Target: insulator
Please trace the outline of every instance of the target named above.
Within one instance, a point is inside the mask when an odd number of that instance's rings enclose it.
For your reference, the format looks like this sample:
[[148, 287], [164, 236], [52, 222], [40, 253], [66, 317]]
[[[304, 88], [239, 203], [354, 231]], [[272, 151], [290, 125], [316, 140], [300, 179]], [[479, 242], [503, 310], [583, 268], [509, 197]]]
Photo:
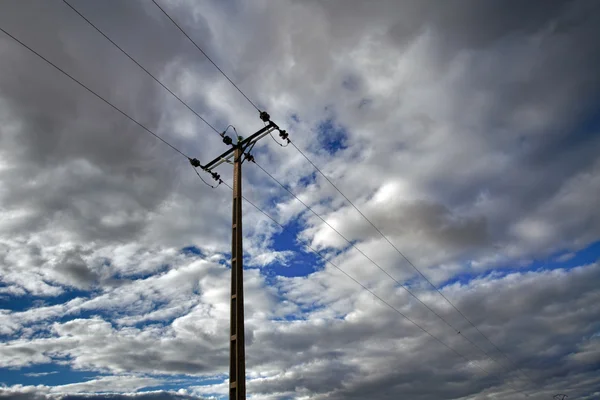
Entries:
[[251, 161], [249, 162], [254, 162], [255, 160], [254, 161], [254, 156], [250, 154], [246, 154], [246, 160]]
[[260, 119], [264, 121], [265, 122], [269, 122], [270, 120], [270, 116], [266, 111], [262, 111], [261, 113], [260, 111]]
[[232, 140], [229, 136], [223, 136], [223, 142], [227, 145], [232, 145], [233, 141]]
[[214, 172], [211, 173], [211, 174], [214, 180], [215, 179], [217, 181], [221, 180], [220, 179], [220, 175], [218, 173]]
[[279, 132], [279, 136], [284, 140], [286, 140], [287, 139], [289, 135], [288, 134], [285, 130], [283, 130]]
[[200, 167], [201, 165], [198, 159], [194, 158], [193, 159], [189, 159], [190, 162], [193, 167]]

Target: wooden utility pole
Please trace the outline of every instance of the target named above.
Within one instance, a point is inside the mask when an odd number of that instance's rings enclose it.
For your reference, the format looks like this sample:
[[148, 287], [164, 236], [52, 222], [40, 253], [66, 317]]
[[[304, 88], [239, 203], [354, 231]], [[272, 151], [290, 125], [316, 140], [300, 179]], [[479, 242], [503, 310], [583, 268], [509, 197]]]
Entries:
[[245, 351], [243, 273], [242, 214], [242, 162], [243, 150], [239, 142], [234, 148], [233, 175], [232, 236], [231, 265], [231, 296], [230, 301], [231, 305], [230, 324], [230, 399], [246, 399], [245, 380]]
[[224, 143], [231, 146], [231, 148], [207, 164], [202, 166], [197, 159], [190, 159], [191, 164], [195, 167], [200, 167], [205, 171], [211, 174], [216, 181], [221, 182], [220, 175], [213, 171], [218, 166], [224, 163], [233, 164], [233, 181], [232, 230], [231, 272], [230, 321], [230, 357], [229, 400], [246, 400], [245, 351], [244, 312], [243, 273], [243, 258], [242, 203], [243, 199], [242, 190], [242, 165], [245, 160], [253, 161], [253, 157], [250, 153], [254, 146], [260, 139], [278, 129], [280, 138], [287, 140], [287, 133], [279, 129], [277, 125], [270, 121], [269, 115], [265, 112], [261, 112], [260, 118], [265, 122], [266, 126], [247, 138], [236, 137], [235, 142], [223, 132], [221, 135]]

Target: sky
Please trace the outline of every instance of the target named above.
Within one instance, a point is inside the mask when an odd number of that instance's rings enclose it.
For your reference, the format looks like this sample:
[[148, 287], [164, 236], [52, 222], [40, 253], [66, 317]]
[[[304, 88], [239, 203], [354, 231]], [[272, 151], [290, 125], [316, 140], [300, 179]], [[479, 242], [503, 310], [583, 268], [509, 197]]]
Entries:
[[[278, 224], [247, 203], [243, 204], [247, 398], [261, 400], [413, 399], [505, 400], [518, 398], [547, 399], [560, 392], [572, 399], [600, 399], [600, 73], [600, 10], [596, 1], [527, 0], [382, 1], [334, 0], [228, 1], [156, 0], [259, 108], [288, 133], [295, 146], [282, 147], [278, 136], [263, 138], [252, 151], [258, 164], [244, 163], [243, 194]], [[182, 156], [10, 38], [0, 32], [0, 398], [28, 400], [129, 399], [225, 399], [228, 391], [231, 192], [224, 184], [214, 189], [203, 184]], [[228, 149], [216, 133], [62, 1], [6, 0], [0, 2], [1, 27], [184, 153], [205, 163]], [[264, 126], [256, 110], [152, 2], [69, 0], [70, 4], [221, 133], [230, 124], [245, 138]], [[224, 163], [216, 171], [231, 185], [232, 167]]]

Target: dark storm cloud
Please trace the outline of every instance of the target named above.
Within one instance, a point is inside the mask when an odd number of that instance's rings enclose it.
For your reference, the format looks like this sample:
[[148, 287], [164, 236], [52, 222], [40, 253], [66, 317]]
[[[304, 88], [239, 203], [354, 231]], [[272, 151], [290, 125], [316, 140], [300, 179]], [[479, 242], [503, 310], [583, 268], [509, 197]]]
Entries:
[[[414, 201], [410, 202], [399, 202], [393, 207], [381, 205], [372, 207], [369, 211], [370, 218], [376, 226], [386, 234], [406, 234], [416, 237], [422, 237], [446, 248], [457, 248], [463, 250], [486, 244], [488, 240], [487, 223], [485, 217], [464, 217], [453, 215], [451, 210], [443, 205], [424, 201]], [[349, 234], [351, 240], [357, 238], [366, 239], [362, 236], [369, 232], [372, 237], [380, 238], [376, 231], [367, 232], [357, 229]], [[341, 214], [336, 220], [343, 220], [349, 217]]]
[[69, 278], [73, 279], [75, 286], [86, 288], [95, 283], [99, 277], [97, 273], [92, 270], [78, 252], [72, 250], [67, 252], [57, 265], [57, 270], [64, 274]]
[[[26, 207], [32, 213], [17, 226], [18, 232], [35, 231], [56, 223], [59, 227], [64, 223], [89, 240], [100, 236], [115, 239], [130, 237], [141, 230], [144, 221], [133, 215], [140, 209], [153, 210], [166, 198], [172, 186], [172, 175], [164, 168], [157, 168], [161, 157], [172, 157], [163, 149], [158, 149], [154, 140], [134, 124], [7, 37], [3, 35], [0, 86], [4, 102], [2, 144], [4, 157], [11, 162], [11, 170], [1, 173], [5, 194], [1, 202], [7, 208]], [[95, 32], [81, 29], [80, 21], [60, 2], [48, 2], [41, 5], [35, 2], [12, 2], [2, 14], [2, 26], [105, 97], [152, 129], [158, 126], [161, 105], [159, 91], [123, 60], [116, 57], [113, 49], [101, 43]], [[101, 221], [115, 205], [123, 212], [123, 219], [111, 227]], [[29, 30], [26, 26], [39, 26], [40, 30]], [[131, 181], [141, 175], [142, 179], [132, 185]], [[18, 24], [22, 20], [30, 21], [28, 25]]]
[[[1, 202], [6, 209], [26, 208], [30, 213], [15, 223], [14, 229], [22, 233], [44, 229], [53, 224], [75, 232], [85, 239], [120, 240], [129, 239], [142, 232], [147, 225], [147, 213], [157, 210], [171, 194], [177, 181], [173, 169], [178, 155], [132, 122], [4, 35], [0, 39], [2, 55], [0, 86], [2, 102], [2, 154], [10, 169], [1, 171], [4, 190]], [[199, 152], [164, 128], [172, 123], [169, 119], [185, 109], [164, 90], [62, 2], [11, 1], [4, 4], [0, 22], [4, 28], [149, 128], [165, 137], [191, 155], [198, 156]], [[105, 31], [143, 65], [171, 87], [179, 86], [180, 77], [169, 66], [194, 64], [193, 69], [211, 77], [217, 72], [206, 67], [206, 59], [190, 50], [190, 45], [170, 24], [155, 6], [140, 3], [106, 4], [76, 1], [72, 3]], [[201, 114], [206, 106], [201, 95], [188, 100]], [[210, 32], [200, 32], [206, 43], [210, 43]], [[198, 124], [200, 134], [205, 135], [208, 127]]]
[[[227, 3], [164, 2], [184, 26], [253, 97], [256, 92], [274, 116], [299, 115], [293, 138], [328, 173], [419, 266], [472, 259], [474, 266], [498, 255], [529, 258], [567, 248], [575, 251], [600, 237], [597, 200], [600, 189], [597, 128], [593, 120], [599, 88], [599, 17], [592, 2], [474, 1], [440, 2], [429, 1]], [[179, 249], [195, 242], [204, 253], [227, 248], [230, 193], [198, 189], [188, 166], [177, 172], [178, 156], [139, 128], [5, 37], [0, 37], [0, 230], [1, 277], [9, 291], [56, 297], [66, 287], [99, 288], [90, 298], [18, 312], [1, 311], [3, 333], [17, 334], [0, 346], [2, 364], [10, 368], [66, 359], [75, 370], [220, 376], [227, 370], [228, 277], [225, 269], [178, 257]], [[431, 332], [492, 372], [489, 378], [325, 267], [307, 277], [276, 279], [272, 288], [258, 270], [247, 270], [248, 390], [263, 399], [413, 398], [513, 399], [509, 384], [529, 390], [535, 400], [553, 390], [574, 389], [591, 399], [598, 385], [598, 266], [486, 277], [444, 288], [445, 294], [536, 381], [534, 388], [513, 368], [494, 364], [389, 282], [381, 280], [361, 257], [347, 251], [339, 255], [340, 264]], [[189, 121], [176, 102], [61, 2], [3, 2], [0, 24], [191, 155], [218, 154], [223, 148], [216, 136], [204, 141], [206, 127]], [[113, 3], [77, 1], [73, 3], [150, 70], [188, 96], [187, 101], [220, 123], [230, 117], [246, 129], [249, 118], [222, 89], [220, 77], [150, 2]], [[339, 228], [395, 266], [397, 255], [382, 250], [381, 241], [322, 187], [320, 180], [305, 188], [308, 164], [289, 148], [260, 154], [268, 170], [276, 172]], [[319, 139], [310, 128], [332, 116], [345, 128], [345, 149], [330, 155], [310, 145]], [[318, 221], [294, 219], [304, 210], [281, 204], [281, 214], [299, 225], [310, 240], [331, 247], [334, 235]], [[424, 290], [418, 294], [482, 347], [495, 350], [435, 295]], [[249, 167], [248, 195], [280, 204], [282, 199]], [[270, 242], [266, 226], [247, 213], [248, 245]], [[62, 397], [47, 387], [3, 388], [4, 396]], [[82, 383], [56, 392], [105, 390], [106, 386]], [[225, 383], [197, 389], [198, 394], [227, 391]], [[118, 390], [128, 392], [155, 384], [144, 380]], [[460, 266], [434, 278], [446, 280], [463, 271]], [[105, 272], [128, 278], [108, 286]], [[101, 316], [74, 319], [84, 310]], [[121, 396], [176, 396], [164, 393]]]
[[[26, 286], [30, 293], [59, 294], [62, 290], [52, 282], [86, 289], [100, 278], [91, 268], [94, 247], [100, 245], [125, 245], [143, 237], [158, 246], [165, 244], [165, 238], [179, 246], [188, 245], [202, 236], [210, 247], [218, 246], [226, 231], [204, 225], [209, 219], [190, 219], [185, 213], [203, 214], [198, 210], [212, 206], [192, 199], [204, 191], [189, 168], [180, 176], [179, 171], [188, 162], [134, 123], [2, 33], [0, 37], [0, 130], [1, 178], [0, 199], [3, 270], [2, 280], [7, 284], [20, 283], [9, 290], [16, 292]], [[210, 147], [212, 142], [199, 143], [176, 134], [183, 107], [111, 44], [62, 2], [9, 1], [4, 4], [0, 19], [1, 26], [122, 110], [190, 155], [199, 156]], [[182, 87], [180, 72], [196, 71], [209, 77], [219, 72], [207, 68], [207, 59], [190, 50], [189, 45], [155, 6], [141, 3], [103, 4], [85, 1], [72, 3], [175, 92]], [[201, 113], [208, 114], [203, 94], [186, 99]], [[206, 125], [194, 122], [188, 125], [200, 135], [206, 134]], [[87, 251], [87, 259], [69, 258], [68, 253]], [[26, 249], [43, 249], [37, 256]], [[219, 213], [211, 213], [212, 218], [221, 218]], [[50, 263], [55, 274], [47, 273]], [[214, 192], [203, 197], [219, 196]]]

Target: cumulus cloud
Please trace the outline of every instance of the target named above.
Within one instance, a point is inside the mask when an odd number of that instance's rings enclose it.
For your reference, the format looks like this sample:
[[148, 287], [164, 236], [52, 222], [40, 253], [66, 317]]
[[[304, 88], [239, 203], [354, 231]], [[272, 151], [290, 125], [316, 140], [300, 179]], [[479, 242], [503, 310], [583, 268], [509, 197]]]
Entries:
[[171, 391], [153, 391], [122, 394], [118, 393], [110, 394], [66, 394], [44, 393], [50, 391], [50, 388], [41, 386], [24, 386], [17, 385], [7, 388], [0, 388], [0, 398], [5, 398], [23, 400], [50, 400], [54, 399], [61, 400], [82, 400], [87, 399], [110, 400], [142, 399], [147, 400], [162, 399], [185, 400], [203, 400], [201, 398]]
[[[599, 269], [597, 262], [566, 269], [527, 268], [532, 261], [552, 257], [561, 263], [599, 239], [600, 158], [597, 119], [599, 14], [595, 2], [463, 0], [449, 4], [432, 1], [287, 1], [275, 2], [160, 2], [254, 101], [292, 134], [291, 138], [367, 217], [442, 290], [512, 361], [506, 359], [434, 291], [424, 285], [403, 259], [292, 146], [281, 148], [266, 137], [255, 150], [256, 160], [336, 229], [460, 331], [456, 333], [383, 274], [322, 221], [249, 162], [244, 169], [245, 195], [292, 230], [292, 238], [281, 240], [281, 230], [249, 205], [244, 205], [248, 391], [256, 399], [448, 398], [463, 399], [514, 399], [514, 387], [539, 400], [557, 391], [586, 400], [598, 395]], [[49, 385], [53, 376], [27, 369], [29, 378], [48, 379], [44, 385], [9, 384], [0, 389], [0, 397], [29, 399], [128, 398], [190, 399], [227, 394], [229, 290], [230, 191], [203, 186], [182, 157], [7, 37], [0, 39], [0, 368], [23, 369], [50, 363], [98, 374], [93, 380]], [[175, 146], [204, 162], [225, 150], [220, 138], [61, 2], [7, 1], [0, 6], [0, 25]], [[262, 126], [254, 110], [152, 3], [72, 1], [73, 5], [219, 130], [232, 123], [244, 137]], [[301, 242], [306, 241], [398, 310], [468, 359], [463, 360], [319, 259], [311, 258]], [[278, 277], [277, 268], [309, 265], [304, 276]], [[171, 383], [183, 390], [141, 392]], [[230, 182], [230, 167], [218, 171]]]

